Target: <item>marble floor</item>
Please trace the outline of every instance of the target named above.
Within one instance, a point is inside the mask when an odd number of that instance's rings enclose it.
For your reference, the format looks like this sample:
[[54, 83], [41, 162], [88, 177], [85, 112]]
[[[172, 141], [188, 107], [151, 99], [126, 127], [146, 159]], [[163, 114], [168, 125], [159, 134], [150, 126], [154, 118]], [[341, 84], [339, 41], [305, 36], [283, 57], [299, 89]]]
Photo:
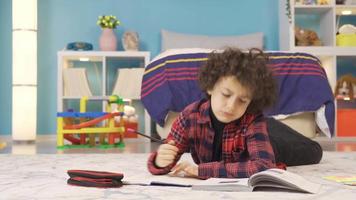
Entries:
[[[6, 147], [0, 149], [0, 154], [61, 154], [65, 153], [69, 154], [84, 153], [148, 153], [156, 150], [159, 144], [155, 142], [151, 142], [145, 138], [134, 139], [130, 138], [125, 140], [125, 147], [121, 148], [101, 148], [97, 147], [91, 148], [77, 148], [67, 149], [61, 150], [56, 148], [56, 138], [53, 134], [48, 136], [38, 136], [36, 142], [13, 142], [9, 136], [4, 137], [0, 137], [0, 141], [6, 142]], [[341, 152], [356, 151], [356, 138], [336, 138], [330, 139], [323, 137], [318, 137], [313, 139], [317, 141], [321, 144], [324, 151], [336, 151]]]

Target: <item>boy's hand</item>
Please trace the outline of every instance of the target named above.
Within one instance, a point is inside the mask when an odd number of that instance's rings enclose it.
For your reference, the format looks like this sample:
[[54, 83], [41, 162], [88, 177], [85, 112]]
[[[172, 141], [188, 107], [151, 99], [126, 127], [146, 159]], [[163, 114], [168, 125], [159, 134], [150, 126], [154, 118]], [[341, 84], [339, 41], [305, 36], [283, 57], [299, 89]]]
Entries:
[[197, 178], [198, 176], [198, 166], [195, 164], [191, 163], [187, 161], [183, 161], [174, 166], [171, 171], [173, 172], [173, 175], [176, 175], [182, 172], [184, 173], [184, 176], [188, 177], [192, 177]]
[[168, 143], [160, 145], [158, 149], [157, 154], [155, 161], [156, 166], [160, 167], [162, 168], [167, 166], [174, 162], [175, 159], [178, 151], [178, 149], [175, 145], [175, 142], [172, 140], [171, 139]]

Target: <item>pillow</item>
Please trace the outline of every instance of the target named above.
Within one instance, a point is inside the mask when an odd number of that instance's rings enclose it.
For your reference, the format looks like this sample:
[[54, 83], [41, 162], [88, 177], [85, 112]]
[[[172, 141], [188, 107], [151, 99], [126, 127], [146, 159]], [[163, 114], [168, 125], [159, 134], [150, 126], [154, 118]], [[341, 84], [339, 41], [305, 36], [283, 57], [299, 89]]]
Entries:
[[168, 49], [185, 48], [197, 48], [218, 49], [222, 49], [228, 47], [234, 47], [242, 49], [256, 48], [263, 49], [263, 33], [259, 32], [245, 35], [233, 36], [213, 36], [201, 35], [183, 34], [165, 30], [161, 30], [162, 39], [162, 43], [161, 50], [164, 51]]

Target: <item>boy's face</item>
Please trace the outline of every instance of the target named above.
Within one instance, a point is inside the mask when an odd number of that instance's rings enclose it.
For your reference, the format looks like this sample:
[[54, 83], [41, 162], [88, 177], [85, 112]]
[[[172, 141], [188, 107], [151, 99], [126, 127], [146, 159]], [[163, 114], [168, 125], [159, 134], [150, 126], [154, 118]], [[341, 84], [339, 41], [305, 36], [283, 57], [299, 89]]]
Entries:
[[235, 120], [239, 119], [245, 112], [248, 106], [251, 101], [251, 92], [246, 87], [242, 86], [238, 80], [233, 76], [228, 76], [224, 77], [221, 77], [216, 83], [212, 89], [207, 91], [211, 98], [211, 102], [212, 110], [214, 114], [218, 120], [224, 123], [228, 123]]

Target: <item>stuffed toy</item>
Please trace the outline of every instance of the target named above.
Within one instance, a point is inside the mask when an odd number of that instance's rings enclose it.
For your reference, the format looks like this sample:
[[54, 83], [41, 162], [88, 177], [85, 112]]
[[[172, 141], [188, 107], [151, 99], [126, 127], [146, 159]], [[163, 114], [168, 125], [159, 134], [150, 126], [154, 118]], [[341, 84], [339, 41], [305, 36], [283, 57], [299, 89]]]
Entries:
[[296, 46], [321, 46], [322, 44], [322, 43], [318, 36], [316, 32], [308, 29], [303, 29], [297, 26], [295, 28], [295, 42]]
[[[138, 123], [138, 115], [137, 115], [134, 107], [133, 106], [125, 105], [124, 108], [124, 112], [123, 110], [124, 115], [121, 117], [122, 116], [117, 116], [116, 115], [115, 120], [118, 124], [122, 118], [125, 122]], [[118, 112], [118, 110], [115, 106], [115, 108], [112, 108], [112, 112]]]
[[342, 76], [337, 80], [337, 83], [335, 89], [334, 94], [337, 99], [345, 99], [354, 100], [355, 97], [356, 99], [356, 77], [355, 77], [351, 74], [347, 74]]

